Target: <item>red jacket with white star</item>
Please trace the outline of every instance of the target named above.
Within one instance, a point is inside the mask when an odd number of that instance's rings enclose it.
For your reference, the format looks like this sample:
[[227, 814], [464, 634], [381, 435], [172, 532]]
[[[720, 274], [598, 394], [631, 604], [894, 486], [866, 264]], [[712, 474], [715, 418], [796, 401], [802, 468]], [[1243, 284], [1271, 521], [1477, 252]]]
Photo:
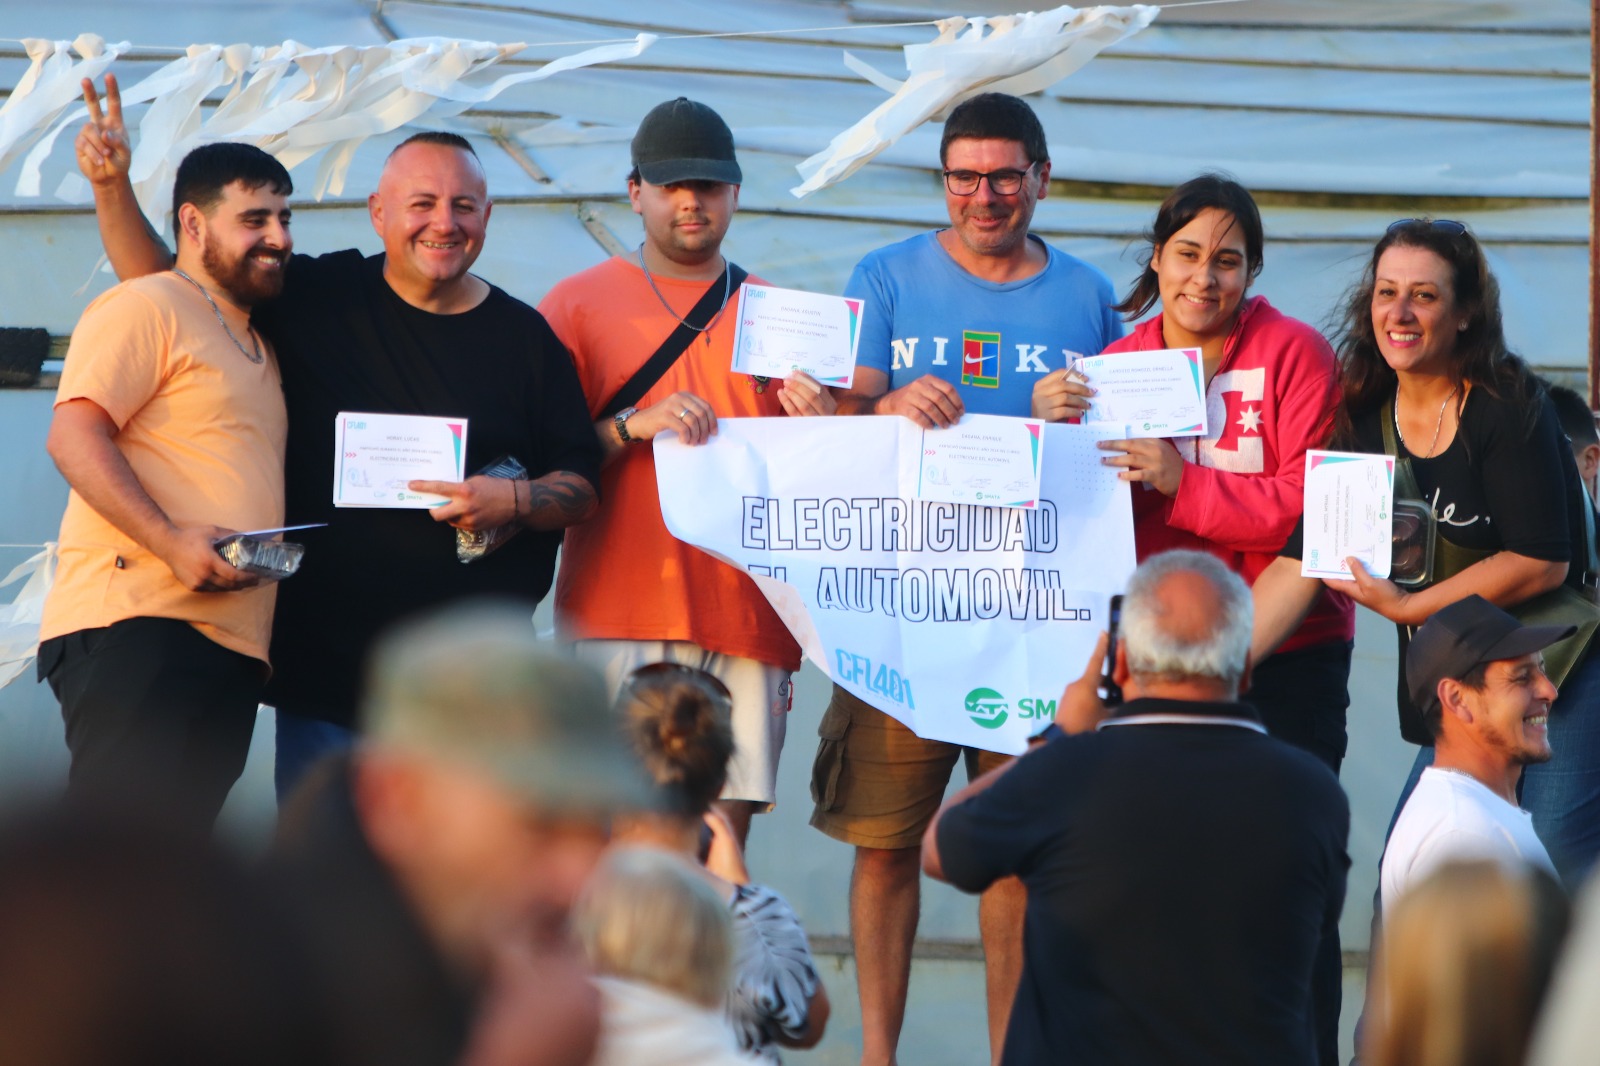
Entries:
[[[1223, 358], [1207, 389], [1207, 436], [1172, 440], [1185, 462], [1179, 491], [1170, 499], [1140, 484], [1134, 487], [1134, 511], [1137, 554], [1140, 559], [1167, 549], [1191, 548], [1216, 554], [1250, 584], [1277, 555], [1302, 513], [1305, 451], [1326, 446], [1339, 398], [1336, 357], [1327, 342], [1312, 326], [1279, 313], [1261, 295], [1247, 299], [1224, 348]], [[1304, 624], [1279, 650], [1288, 651], [1329, 641], [1354, 639], [1354, 610], [1348, 598], [1325, 589]], [[1107, 348], [1108, 352], [1154, 350], [1166, 347], [1159, 314]]]

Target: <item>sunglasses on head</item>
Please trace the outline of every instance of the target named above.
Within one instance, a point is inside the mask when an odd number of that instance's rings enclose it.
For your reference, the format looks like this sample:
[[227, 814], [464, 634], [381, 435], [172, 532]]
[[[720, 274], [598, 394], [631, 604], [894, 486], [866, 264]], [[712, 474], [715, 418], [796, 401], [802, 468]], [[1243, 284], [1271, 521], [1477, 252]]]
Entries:
[[1433, 229], [1444, 232], [1452, 236], [1459, 236], [1468, 232], [1465, 224], [1459, 221], [1444, 219], [1432, 219], [1404, 218], [1391, 223], [1386, 230], [1386, 234], [1393, 234], [1396, 230], [1413, 225], [1426, 225]]
[[623, 683], [623, 691], [631, 693], [639, 683], [680, 681], [698, 685], [707, 690], [716, 697], [731, 704], [732, 696], [725, 684], [712, 674], [694, 667], [674, 662], [656, 662], [639, 667], [629, 674]]

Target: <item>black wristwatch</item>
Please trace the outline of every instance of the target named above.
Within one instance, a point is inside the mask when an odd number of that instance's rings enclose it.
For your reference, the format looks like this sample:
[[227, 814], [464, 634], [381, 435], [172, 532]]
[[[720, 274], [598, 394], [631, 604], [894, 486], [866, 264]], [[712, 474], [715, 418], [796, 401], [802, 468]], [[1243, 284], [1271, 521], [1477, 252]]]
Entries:
[[618, 412], [612, 419], [617, 432], [620, 442], [625, 445], [641, 442], [639, 438], [632, 437], [629, 433], [626, 424], [628, 419], [637, 412], [637, 407], [631, 406]]
[[1068, 735], [1053, 721], [1042, 730], [1028, 739], [1028, 750], [1032, 750], [1059, 737]]

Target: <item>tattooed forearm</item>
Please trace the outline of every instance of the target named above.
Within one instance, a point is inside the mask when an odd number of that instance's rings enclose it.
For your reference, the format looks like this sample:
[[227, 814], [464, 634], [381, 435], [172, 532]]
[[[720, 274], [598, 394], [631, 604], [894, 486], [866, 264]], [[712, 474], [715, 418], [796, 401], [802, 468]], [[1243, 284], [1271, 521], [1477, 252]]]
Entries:
[[580, 523], [590, 517], [597, 508], [598, 500], [595, 488], [587, 479], [575, 473], [566, 471], [556, 471], [526, 483], [519, 510], [520, 521], [529, 528], [539, 530], [559, 529]]

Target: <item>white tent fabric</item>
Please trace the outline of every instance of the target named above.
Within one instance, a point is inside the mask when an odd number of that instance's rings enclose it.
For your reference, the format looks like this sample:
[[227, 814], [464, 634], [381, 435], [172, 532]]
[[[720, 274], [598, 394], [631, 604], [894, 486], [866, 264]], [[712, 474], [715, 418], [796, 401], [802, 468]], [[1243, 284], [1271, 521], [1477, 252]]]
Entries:
[[[525, 72], [507, 74], [485, 84], [477, 79], [485, 69], [522, 50], [523, 46], [445, 38], [407, 38], [384, 45], [308, 48], [291, 39], [273, 47], [192, 45], [185, 55], [122, 91], [124, 106], [150, 103], [140, 123], [129, 175], [144, 213], [160, 227], [178, 161], [196, 144], [222, 140], [245, 141], [272, 152], [290, 169], [319, 153], [324, 153], [310, 192], [315, 199], [342, 192], [345, 175], [357, 149], [369, 137], [397, 129], [429, 113], [447, 117], [491, 100], [509, 88], [593, 64], [636, 57], [654, 42], [654, 35], [640, 33], [631, 41], [591, 48]], [[62, 117], [48, 135], [22, 125], [33, 114], [37, 123], [52, 121], [66, 106], [51, 106], [78, 96], [80, 79], [102, 72], [127, 44], [107, 48], [99, 38], [85, 33], [74, 46], [89, 58], [75, 64], [50, 63], [62, 50], [34, 66], [6, 103], [16, 107], [15, 131], [0, 129], [0, 170], [4, 169], [7, 132], [19, 143], [31, 137], [39, 139], [24, 163], [16, 191], [23, 196], [39, 196], [41, 167], [62, 131], [88, 117], [84, 107]], [[64, 199], [86, 200], [88, 191], [81, 182], [60, 187]], [[206, 118], [202, 103], [219, 91], [226, 95]], [[43, 103], [35, 109], [27, 106], [36, 97]]]
[[[1066, 79], [1030, 97], [1050, 139], [1055, 184], [1035, 219], [1039, 233], [1104, 268], [1120, 288], [1132, 279], [1135, 243], [1163, 190], [1205, 168], [1229, 171], [1261, 195], [1268, 232], [1267, 267], [1256, 289], [1308, 321], [1324, 322], [1382, 225], [1401, 215], [1438, 214], [1466, 220], [1484, 237], [1502, 284], [1512, 341], [1538, 365], [1558, 372], [1581, 370], [1587, 335], [1588, 4], [1580, 0], [1526, 0], [1485, 6], [1426, 0], [1399, 6], [1375, 0], [1254, 0], [1210, 7], [1173, 8]], [[479, 146], [498, 205], [485, 262], [486, 277], [533, 302], [556, 280], [638, 238], [624, 190], [629, 141], [640, 117], [658, 102], [683, 94], [714, 106], [732, 125], [747, 174], [733, 253], [778, 283], [837, 291], [861, 251], [942, 222], [935, 121], [911, 130], [842, 182], [794, 200], [795, 167], [885, 102], [885, 92], [844, 65], [846, 51], [884, 72], [939, 35], [933, 20], [952, 14], [921, 0], [664, 0], [645, 6], [633, 0], [385, 0], [376, 19], [367, 0], [285, 0], [227, 7], [187, 0], [60, 0], [9, 19], [4, 31], [60, 42], [92, 29], [106, 39], [140, 42], [115, 60], [125, 86], [186, 58], [185, 40], [299, 41], [364, 50], [408, 38], [455, 37], [528, 43], [487, 76], [543, 68], [544, 61], [647, 33], [658, 38], [643, 54], [513, 86], [451, 118], [432, 111], [400, 130], [375, 136], [351, 157], [345, 185], [295, 226], [302, 250], [374, 244], [363, 205], [384, 152], [418, 123], [465, 133]], [[21, 197], [0, 180], [0, 222], [41, 254], [0, 258], [0, 324], [43, 325], [63, 335], [108, 276], [79, 291], [99, 248], [88, 209], [53, 194], [76, 173], [70, 152], [59, 148], [41, 164], [40, 198]], [[23, 47], [0, 44], [0, 91], [20, 86], [33, 62]], [[1016, 9], [1016, 0], [964, 0], [961, 10], [991, 19]], [[202, 122], [223, 111], [224, 88], [199, 105]], [[147, 105], [132, 105], [129, 120], [147, 119]]]
[[939, 35], [931, 43], [905, 47], [906, 80], [890, 79], [847, 51], [843, 58], [848, 67], [893, 96], [860, 121], [836, 136], [826, 149], [797, 165], [804, 182], [791, 191], [798, 198], [842, 181], [907, 132], [972, 95], [986, 91], [1024, 95], [1050, 87], [1085, 66], [1097, 53], [1146, 27], [1160, 10], [1147, 4], [1130, 7], [1098, 7], [1080, 10], [1066, 5], [1049, 11], [992, 18], [950, 18], [938, 22]]
[[78, 85], [82, 78], [98, 78], [118, 56], [129, 48], [128, 41], [109, 45], [96, 35], [85, 32], [72, 41], [31, 38], [21, 41], [30, 61], [29, 69], [18, 81], [0, 110], [0, 171], [45, 135], [47, 129], [80, 95]]

